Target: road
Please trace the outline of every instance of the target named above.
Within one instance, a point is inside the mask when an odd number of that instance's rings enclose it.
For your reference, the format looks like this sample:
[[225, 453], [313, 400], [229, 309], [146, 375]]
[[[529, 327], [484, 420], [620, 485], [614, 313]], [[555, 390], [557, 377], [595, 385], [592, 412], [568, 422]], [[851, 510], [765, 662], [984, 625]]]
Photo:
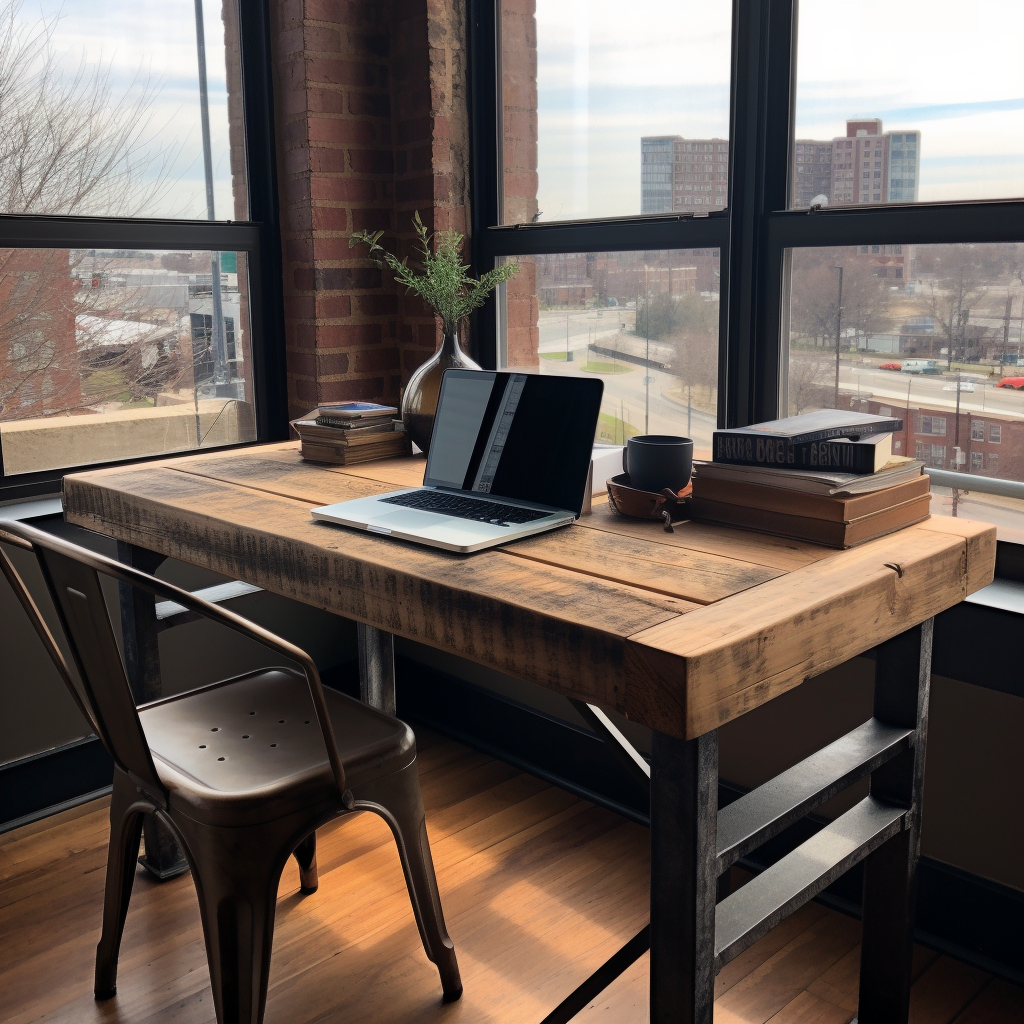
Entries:
[[[953, 412], [956, 407], [957, 393], [943, 389], [955, 381], [955, 376], [937, 376], [914, 375], [844, 364], [840, 367], [840, 385], [843, 390], [859, 392], [862, 396], [882, 400], [891, 399], [895, 407], [928, 408]], [[1011, 419], [1024, 417], [1024, 392], [975, 382], [975, 391], [960, 393], [960, 409], [962, 413], [985, 413]]]
[[585, 351], [589, 342], [607, 338], [618, 333], [626, 325], [628, 329], [632, 329], [636, 311], [623, 308], [606, 308], [602, 309], [562, 312], [546, 311], [539, 314], [540, 353], [566, 351], [567, 334], [570, 351]]

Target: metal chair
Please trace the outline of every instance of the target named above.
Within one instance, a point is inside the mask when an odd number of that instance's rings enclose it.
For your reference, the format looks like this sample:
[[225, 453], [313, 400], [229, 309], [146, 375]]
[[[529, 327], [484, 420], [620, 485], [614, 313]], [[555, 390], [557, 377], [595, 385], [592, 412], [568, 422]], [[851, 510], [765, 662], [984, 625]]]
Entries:
[[[115, 761], [102, 934], [96, 953], [95, 998], [104, 1000], [115, 995], [118, 952], [129, 903], [144, 813], [155, 814], [177, 837], [191, 868], [200, 906], [218, 1024], [260, 1024], [266, 1000], [278, 880], [289, 855], [297, 857], [303, 894], [317, 890], [315, 829], [335, 817], [361, 809], [383, 816], [395, 836], [425, 954], [439, 969], [445, 1002], [458, 999], [463, 991], [454, 948], [446, 930], [426, 833], [413, 732], [397, 719], [335, 691], [323, 689], [315, 665], [304, 651], [233, 613], [150, 576], [21, 523], [0, 523], [0, 540], [34, 553], [40, 566], [78, 672], [75, 677], [12, 561], [0, 547], [0, 565], [76, 703]], [[135, 708], [101, 587], [99, 573], [172, 601], [257, 641], [300, 666], [304, 675], [289, 667], [269, 668], [229, 679]]]

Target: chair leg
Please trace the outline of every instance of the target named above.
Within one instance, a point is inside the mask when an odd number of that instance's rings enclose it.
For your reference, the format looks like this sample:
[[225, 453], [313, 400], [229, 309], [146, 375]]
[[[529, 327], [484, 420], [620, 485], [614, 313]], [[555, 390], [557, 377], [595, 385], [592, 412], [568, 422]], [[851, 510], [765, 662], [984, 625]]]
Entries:
[[304, 895], [310, 895], [316, 892], [318, 888], [318, 874], [316, 854], [316, 831], [309, 834], [296, 848], [293, 853], [299, 868], [300, 882], [300, 892]]
[[261, 1024], [266, 1002], [278, 884], [292, 836], [272, 833], [266, 824], [258, 828], [220, 828], [174, 819], [185, 840], [200, 905], [215, 1007], [218, 1024]]
[[132, 890], [143, 822], [143, 809], [138, 806], [136, 788], [121, 771], [115, 770], [110, 809], [110, 833], [106, 871], [102, 931], [97, 949], [94, 982], [94, 995], [98, 1001], [115, 996], [119, 950]]
[[456, 1001], [462, 994], [463, 988], [453, 942], [447, 933], [425, 825], [425, 816], [415, 760], [411, 765], [399, 772], [360, 788], [354, 806], [378, 813], [389, 823], [396, 840], [414, 913], [427, 957], [438, 967], [445, 1002]]

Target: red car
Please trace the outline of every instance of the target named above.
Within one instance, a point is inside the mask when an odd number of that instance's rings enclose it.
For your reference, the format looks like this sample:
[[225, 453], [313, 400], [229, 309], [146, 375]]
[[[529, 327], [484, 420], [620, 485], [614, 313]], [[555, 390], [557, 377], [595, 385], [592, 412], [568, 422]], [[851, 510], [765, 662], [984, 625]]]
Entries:
[[998, 388], [1012, 388], [1018, 390], [1024, 390], [1024, 377], [1006, 377], [999, 381], [995, 386]]
[[902, 367], [901, 363], [891, 362], [879, 364], [879, 369], [885, 370], [898, 371], [902, 371]]

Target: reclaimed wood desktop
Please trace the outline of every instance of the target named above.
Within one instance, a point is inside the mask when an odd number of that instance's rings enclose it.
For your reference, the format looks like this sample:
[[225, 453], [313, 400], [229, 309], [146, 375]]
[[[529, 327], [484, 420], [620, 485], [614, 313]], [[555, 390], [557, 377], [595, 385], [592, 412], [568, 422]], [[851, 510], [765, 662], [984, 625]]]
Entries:
[[[175, 557], [360, 622], [366, 696], [386, 706], [388, 643], [393, 634], [422, 642], [569, 696], [637, 779], [650, 779], [652, 838], [651, 924], [546, 1019], [565, 1022], [651, 943], [651, 1024], [710, 1024], [715, 971], [853, 864], [865, 859], [864, 924], [859, 1024], [906, 1022], [909, 1003], [912, 916], [926, 728], [932, 617], [992, 581], [995, 555], [995, 528], [940, 516], [846, 552], [693, 522], [666, 533], [660, 524], [623, 519], [602, 503], [574, 526], [471, 555], [453, 554], [312, 521], [309, 508], [422, 482], [422, 459], [395, 459], [346, 468], [301, 463], [293, 442], [69, 475], [63, 484], [66, 520], [117, 539], [126, 558]], [[717, 806], [717, 728], [808, 679], [876, 647], [875, 716], [861, 727], [722, 811]], [[776, 866], [716, 904], [716, 881], [735, 861], [850, 783], [870, 773], [872, 794]], [[611, 710], [654, 730], [651, 768], [631, 750], [600, 709]]]

